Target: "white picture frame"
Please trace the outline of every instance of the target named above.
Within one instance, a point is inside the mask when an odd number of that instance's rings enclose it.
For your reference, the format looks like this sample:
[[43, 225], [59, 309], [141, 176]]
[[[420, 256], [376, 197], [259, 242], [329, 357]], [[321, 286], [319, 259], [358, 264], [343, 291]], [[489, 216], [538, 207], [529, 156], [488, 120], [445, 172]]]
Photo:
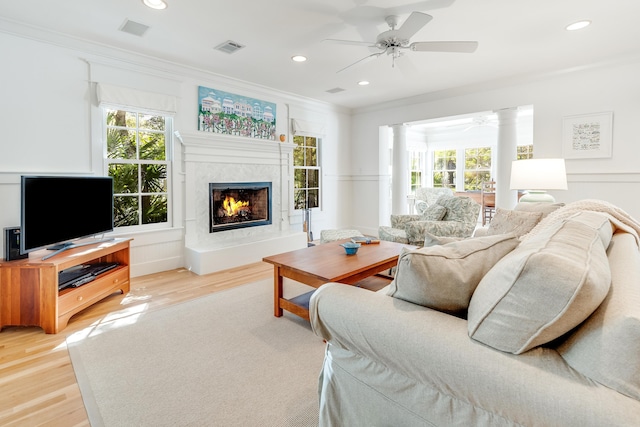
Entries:
[[563, 118], [563, 138], [562, 151], [564, 159], [579, 159], [610, 158], [612, 155], [612, 136], [613, 112], [601, 112], [598, 113], [570, 116]]

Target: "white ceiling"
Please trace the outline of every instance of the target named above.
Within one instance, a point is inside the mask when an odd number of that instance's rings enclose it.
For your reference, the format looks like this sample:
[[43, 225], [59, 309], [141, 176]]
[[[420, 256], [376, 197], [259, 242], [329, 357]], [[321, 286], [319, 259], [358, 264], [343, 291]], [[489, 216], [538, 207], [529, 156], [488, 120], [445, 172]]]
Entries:
[[[168, 8], [160, 11], [149, 9], [138, 0], [0, 0], [0, 18], [16, 21], [179, 63], [272, 88], [352, 108], [468, 85], [478, 85], [510, 77], [523, 77], [634, 57], [640, 54], [640, 0], [428, 0], [424, 1], [392, 0], [246, 0], [226, 1], [204, 0], [167, 0]], [[434, 17], [410, 41], [478, 40], [479, 46], [475, 53], [443, 53], [409, 52], [392, 67], [391, 57], [384, 55], [375, 60], [356, 65], [341, 73], [335, 72], [375, 51], [365, 47], [323, 42], [325, 38], [374, 41], [377, 34], [388, 29], [384, 19], [388, 14], [399, 14], [402, 23], [412, 9], [427, 13]], [[128, 18], [151, 28], [141, 38], [118, 30]], [[216, 51], [214, 47], [228, 40], [247, 46], [233, 54]], [[565, 25], [587, 18], [594, 23], [583, 31], [565, 32]], [[289, 59], [297, 53], [309, 57], [306, 63], [294, 63]], [[360, 80], [371, 81], [369, 86], [357, 86]], [[332, 94], [326, 91], [342, 87], [343, 92]]]

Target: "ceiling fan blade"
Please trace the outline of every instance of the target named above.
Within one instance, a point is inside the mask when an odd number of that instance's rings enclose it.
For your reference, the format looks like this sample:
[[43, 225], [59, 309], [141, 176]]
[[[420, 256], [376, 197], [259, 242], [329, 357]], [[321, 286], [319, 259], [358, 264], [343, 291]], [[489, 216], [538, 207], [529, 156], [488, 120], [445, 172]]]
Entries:
[[322, 41], [340, 44], [352, 45], [370, 47], [375, 47], [375, 42], [359, 41], [346, 40], [338, 39], [325, 39]]
[[408, 40], [416, 33], [426, 25], [429, 21], [433, 19], [433, 16], [420, 12], [413, 11], [399, 29], [396, 30], [398, 37]]
[[391, 14], [400, 15], [412, 12], [412, 11], [427, 10], [425, 11], [433, 10], [441, 8], [446, 8], [452, 5], [456, 0], [423, 0], [416, 2], [395, 7], [392, 7], [385, 10], [385, 16]]
[[478, 42], [472, 41], [439, 41], [437, 42], [415, 42], [410, 44], [409, 48], [413, 51], [442, 52], [472, 53], [478, 48]]
[[345, 67], [337, 71], [336, 73], [339, 73], [357, 64], [370, 61], [370, 60], [378, 58], [378, 57], [384, 53], [384, 51], [380, 52], [369, 55]]

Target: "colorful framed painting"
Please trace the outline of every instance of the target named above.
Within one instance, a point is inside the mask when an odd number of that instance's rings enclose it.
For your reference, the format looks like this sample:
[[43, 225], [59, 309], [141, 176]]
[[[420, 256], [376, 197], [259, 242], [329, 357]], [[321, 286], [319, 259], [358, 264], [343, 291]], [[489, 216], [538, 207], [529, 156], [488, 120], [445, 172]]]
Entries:
[[563, 118], [563, 157], [566, 159], [576, 159], [609, 158], [612, 156], [612, 138], [613, 112], [603, 112], [591, 114], [571, 116]]
[[276, 139], [276, 104], [210, 88], [198, 86], [198, 130], [201, 131], [252, 138], [274, 140]]

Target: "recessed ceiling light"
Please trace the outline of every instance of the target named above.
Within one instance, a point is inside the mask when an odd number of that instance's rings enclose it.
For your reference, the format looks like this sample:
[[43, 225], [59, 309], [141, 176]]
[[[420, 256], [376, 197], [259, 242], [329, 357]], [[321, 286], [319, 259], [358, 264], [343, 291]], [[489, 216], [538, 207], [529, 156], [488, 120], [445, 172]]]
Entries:
[[305, 62], [307, 59], [308, 58], [302, 55], [295, 55], [290, 58], [295, 62]]
[[358, 82], [358, 85], [363, 86], [369, 85], [370, 83], [369, 81], [363, 80]]
[[148, 7], [155, 9], [161, 10], [167, 8], [167, 3], [163, 0], [142, 0], [143, 4], [144, 4]]
[[583, 20], [571, 24], [566, 26], [566, 30], [571, 31], [579, 30], [588, 26], [591, 24], [591, 20]]

